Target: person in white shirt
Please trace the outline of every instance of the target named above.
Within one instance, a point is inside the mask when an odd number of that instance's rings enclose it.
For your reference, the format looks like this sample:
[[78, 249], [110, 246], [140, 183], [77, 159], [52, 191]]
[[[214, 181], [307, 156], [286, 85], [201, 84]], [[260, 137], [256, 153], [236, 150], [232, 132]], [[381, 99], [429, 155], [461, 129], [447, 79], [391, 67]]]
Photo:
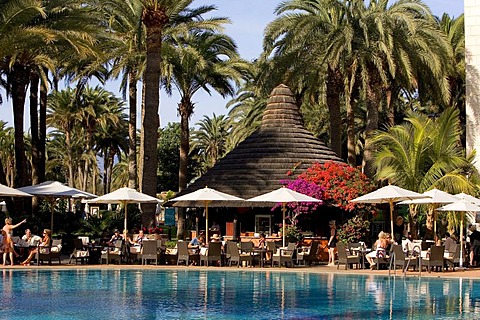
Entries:
[[37, 245], [41, 240], [42, 238], [38, 236], [32, 234], [30, 229], [26, 229], [25, 231], [25, 235], [22, 236], [22, 238], [25, 242], [25, 244], [32, 247]]

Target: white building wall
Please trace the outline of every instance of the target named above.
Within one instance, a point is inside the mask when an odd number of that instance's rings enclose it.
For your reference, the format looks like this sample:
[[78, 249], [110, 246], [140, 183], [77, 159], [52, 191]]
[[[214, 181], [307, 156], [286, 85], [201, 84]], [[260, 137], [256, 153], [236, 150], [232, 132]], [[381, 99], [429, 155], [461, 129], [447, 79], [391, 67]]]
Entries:
[[476, 150], [475, 166], [480, 170], [480, 0], [464, 0], [465, 30], [466, 62], [466, 141], [467, 153]]

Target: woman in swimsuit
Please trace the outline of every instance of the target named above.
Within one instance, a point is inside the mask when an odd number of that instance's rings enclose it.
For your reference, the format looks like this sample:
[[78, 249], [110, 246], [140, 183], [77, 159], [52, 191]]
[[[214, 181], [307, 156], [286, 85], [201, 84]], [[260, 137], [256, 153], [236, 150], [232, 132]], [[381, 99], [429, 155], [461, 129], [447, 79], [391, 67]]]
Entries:
[[[22, 220], [22, 221], [15, 225], [12, 225], [12, 219], [8, 217], [8, 218], [5, 219], [5, 224], [2, 229], [2, 235], [3, 235], [5, 239], [3, 239], [4, 248], [4, 252], [3, 265], [7, 264], [6, 263], [6, 254], [9, 253], [10, 261], [11, 265], [13, 265], [13, 255], [14, 253], [17, 258], [18, 256], [14, 249], [14, 244], [12, 240], [13, 230], [22, 224], [26, 222], [26, 219]], [[8, 243], [8, 249], [4, 246]]]

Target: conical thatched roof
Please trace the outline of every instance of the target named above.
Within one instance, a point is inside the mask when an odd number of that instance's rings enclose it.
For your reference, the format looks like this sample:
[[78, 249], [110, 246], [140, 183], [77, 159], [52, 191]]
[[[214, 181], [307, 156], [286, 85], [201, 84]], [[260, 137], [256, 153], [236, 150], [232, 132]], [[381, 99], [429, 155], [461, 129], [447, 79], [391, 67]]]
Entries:
[[[290, 179], [304, 171], [314, 163], [330, 161], [343, 162], [336, 154], [304, 128], [302, 118], [291, 91], [286, 85], [279, 85], [272, 92], [263, 115], [261, 127], [218, 162], [202, 176], [180, 193], [179, 195], [189, 193], [206, 186], [244, 199], [248, 199], [276, 189], [283, 185], [279, 181]], [[173, 206], [192, 207], [203, 204], [187, 203], [175, 203]], [[233, 207], [252, 206], [252, 203], [231, 203], [227, 205]], [[292, 177], [287, 176], [288, 171], [294, 171]], [[208, 206], [215, 206], [214, 202]], [[265, 204], [266, 207], [272, 204]], [[217, 204], [221, 206], [225, 204]]]

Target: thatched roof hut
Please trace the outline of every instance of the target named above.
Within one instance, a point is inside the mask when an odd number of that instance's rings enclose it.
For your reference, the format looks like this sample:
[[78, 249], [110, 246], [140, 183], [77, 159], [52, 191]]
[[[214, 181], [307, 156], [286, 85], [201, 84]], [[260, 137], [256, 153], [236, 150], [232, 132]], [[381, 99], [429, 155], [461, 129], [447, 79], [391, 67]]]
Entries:
[[[206, 186], [245, 199], [251, 198], [276, 189], [283, 185], [279, 181], [289, 179], [288, 172], [294, 171], [292, 175], [296, 176], [304, 171], [314, 163], [323, 163], [327, 161], [343, 162], [336, 154], [304, 127], [303, 121], [291, 90], [286, 86], [282, 84], [273, 89], [264, 112], [261, 127], [215, 164], [212, 168], [181, 192], [178, 196], [195, 191]], [[173, 204], [173, 206], [189, 207], [202, 206], [202, 204], [182, 202]], [[240, 207], [253, 206], [248, 202], [230, 203], [226, 206], [233, 207]], [[213, 203], [208, 206], [225, 206], [225, 204]], [[263, 206], [257, 202], [255, 206]], [[271, 203], [264, 205], [271, 206]]]

